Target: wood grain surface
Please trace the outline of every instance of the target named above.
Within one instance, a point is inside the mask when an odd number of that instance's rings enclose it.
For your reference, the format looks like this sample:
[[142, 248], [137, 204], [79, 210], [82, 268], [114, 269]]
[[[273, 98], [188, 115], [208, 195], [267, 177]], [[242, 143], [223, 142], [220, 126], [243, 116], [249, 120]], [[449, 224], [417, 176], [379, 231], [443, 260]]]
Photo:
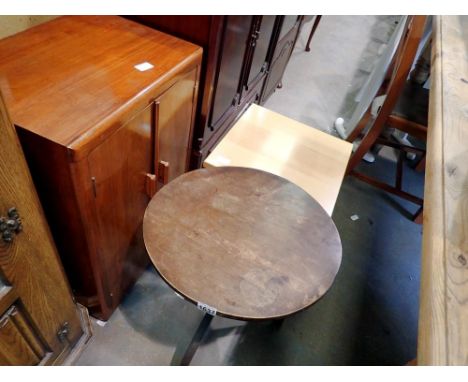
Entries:
[[331, 286], [340, 266], [342, 252], [340, 238], [334, 223], [323, 208], [302, 189], [283, 178], [258, 170], [234, 167], [224, 167], [197, 170], [180, 176], [157, 193], [148, 206], [144, 217], [143, 232], [146, 247], [153, 263], [160, 274], [170, 286], [191, 302], [207, 304], [217, 310], [217, 314], [237, 319], [248, 320], [274, 319], [284, 317], [306, 308], [323, 296]]
[[[0, 41], [0, 85], [15, 124], [51, 141], [70, 148], [74, 156], [82, 155], [81, 151], [94, 147], [145, 106], [152, 95], [160, 93], [178, 80], [173, 77], [182, 71], [190, 70], [195, 61], [200, 62], [202, 51], [200, 47], [120, 17], [112, 16], [66, 16], [61, 17]], [[139, 71], [134, 66], [145, 62], [151, 63], [154, 67], [145, 71]]]
[[[16, 207], [22, 222], [23, 228], [9, 244], [0, 239], [0, 272], [3, 278], [12, 289], [8, 289], [6, 294], [0, 294], [0, 298], [11, 302], [11, 297], [17, 297], [24, 309], [22, 313], [30, 320], [31, 324], [39, 333], [48, 350], [53, 352], [53, 358], [57, 357], [64, 349], [78, 340], [82, 333], [77, 311], [50, 232], [39, 201], [13, 125], [10, 119], [3, 100], [0, 93], [0, 141], [2, 145], [0, 152], [0, 215], [5, 216], [9, 208]], [[56, 333], [66, 321], [69, 326], [68, 345], [59, 340]], [[0, 301], [0, 309], [5, 308], [4, 303]], [[16, 338], [16, 335], [7, 338]], [[11, 362], [21, 361], [16, 359]]]
[[423, 245], [418, 350], [418, 365], [468, 365], [468, 161], [468, 16], [435, 16], [434, 20], [429, 117], [424, 205]]
[[331, 216], [342, 182], [352, 148], [351, 144], [306, 125], [260, 106], [252, 104], [205, 161], [203, 167], [232, 166], [246, 167], [262, 170], [281, 176], [298, 185], [311, 195], [327, 212]]

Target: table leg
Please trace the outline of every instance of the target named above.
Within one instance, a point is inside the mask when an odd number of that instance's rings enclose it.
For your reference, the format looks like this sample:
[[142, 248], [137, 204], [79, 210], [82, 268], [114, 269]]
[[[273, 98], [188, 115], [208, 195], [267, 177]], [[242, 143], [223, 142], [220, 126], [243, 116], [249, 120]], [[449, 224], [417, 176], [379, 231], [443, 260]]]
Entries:
[[207, 314], [205, 314], [191, 342], [186, 350], [184, 355], [181, 361], [181, 366], [188, 366], [190, 363], [204, 336], [205, 335], [214, 316]]
[[279, 330], [281, 328], [284, 321], [284, 319], [280, 319], [278, 320], [273, 320], [273, 322], [272, 322], [274, 330]]

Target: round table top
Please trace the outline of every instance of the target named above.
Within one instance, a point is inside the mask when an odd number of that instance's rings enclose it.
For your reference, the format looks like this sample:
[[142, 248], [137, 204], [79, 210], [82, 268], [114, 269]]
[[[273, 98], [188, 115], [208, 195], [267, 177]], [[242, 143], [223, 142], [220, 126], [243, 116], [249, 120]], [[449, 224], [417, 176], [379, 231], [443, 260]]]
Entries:
[[180, 176], [160, 190], [150, 202], [145, 213], [143, 228], [144, 241], [149, 255], [159, 274], [174, 290], [193, 303], [215, 310], [216, 314], [236, 319], [248, 320], [275, 319], [285, 317], [308, 307], [324, 295], [331, 286], [340, 266], [342, 250], [340, 238], [334, 223], [325, 211], [310, 195], [294, 184], [281, 177], [258, 170], [234, 167], [220, 167], [193, 171]]

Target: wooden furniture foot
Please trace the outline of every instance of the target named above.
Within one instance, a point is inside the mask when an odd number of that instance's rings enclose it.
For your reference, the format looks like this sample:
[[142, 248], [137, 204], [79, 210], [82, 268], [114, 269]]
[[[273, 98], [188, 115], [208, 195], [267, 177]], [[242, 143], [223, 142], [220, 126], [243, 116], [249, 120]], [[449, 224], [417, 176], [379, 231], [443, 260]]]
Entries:
[[322, 16], [321, 15], [317, 15], [315, 19], [306, 45], [305, 51], [309, 52], [310, 50], [310, 43], [313, 36], [317, 28]]

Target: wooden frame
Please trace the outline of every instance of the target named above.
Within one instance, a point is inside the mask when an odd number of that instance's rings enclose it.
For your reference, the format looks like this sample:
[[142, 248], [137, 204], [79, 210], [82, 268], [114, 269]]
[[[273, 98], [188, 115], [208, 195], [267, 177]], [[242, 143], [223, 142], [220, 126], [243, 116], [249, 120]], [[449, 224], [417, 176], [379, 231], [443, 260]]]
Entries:
[[[382, 88], [386, 88], [386, 98], [372, 125], [362, 139], [361, 143], [351, 157], [346, 173], [368, 183], [423, 207], [423, 200], [402, 190], [403, 162], [403, 153], [408, 151], [421, 152], [421, 150], [390, 141], [381, 139], [380, 136], [386, 125], [390, 124], [396, 128], [421, 138], [426, 137], [426, 130], [424, 126], [393, 116], [391, 114], [404, 87], [413, 63], [424, 29], [426, 16], [413, 16], [408, 18], [406, 32], [398, 47], [394, 62], [391, 66], [392, 74], [387, 86], [383, 83]], [[357, 172], [355, 169], [365, 155], [376, 142], [401, 150], [397, 166], [395, 185], [392, 186]], [[356, 128], [349, 136], [347, 140], [353, 142], [365, 128], [371, 116], [369, 110]], [[421, 221], [422, 208], [413, 216], [413, 221]]]

